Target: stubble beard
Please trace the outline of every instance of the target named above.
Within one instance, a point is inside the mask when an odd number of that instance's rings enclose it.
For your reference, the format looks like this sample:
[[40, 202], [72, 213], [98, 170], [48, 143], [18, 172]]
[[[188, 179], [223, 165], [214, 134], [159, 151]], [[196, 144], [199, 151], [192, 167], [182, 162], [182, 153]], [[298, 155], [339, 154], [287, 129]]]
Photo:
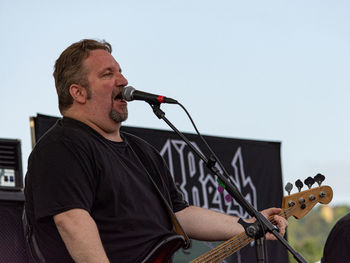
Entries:
[[123, 108], [122, 112], [118, 112], [117, 110], [113, 109], [111, 109], [110, 114], [109, 114], [112, 120], [116, 122], [116, 123], [120, 123], [124, 121], [128, 118], [128, 110], [126, 106], [125, 108]]

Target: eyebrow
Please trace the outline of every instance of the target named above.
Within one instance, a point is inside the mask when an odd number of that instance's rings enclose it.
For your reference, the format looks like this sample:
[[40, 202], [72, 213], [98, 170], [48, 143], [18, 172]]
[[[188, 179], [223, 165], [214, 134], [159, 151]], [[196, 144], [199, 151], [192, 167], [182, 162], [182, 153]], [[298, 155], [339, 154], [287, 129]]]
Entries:
[[[115, 71], [114, 68], [110, 67], [106, 67], [108, 68], [103, 68], [105, 69], [101, 70], [101, 73], [105, 71], [110, 71], [114, 72]], [[122, 73], [122, 71], [120, 67], [119, 68], [119, 73]]]

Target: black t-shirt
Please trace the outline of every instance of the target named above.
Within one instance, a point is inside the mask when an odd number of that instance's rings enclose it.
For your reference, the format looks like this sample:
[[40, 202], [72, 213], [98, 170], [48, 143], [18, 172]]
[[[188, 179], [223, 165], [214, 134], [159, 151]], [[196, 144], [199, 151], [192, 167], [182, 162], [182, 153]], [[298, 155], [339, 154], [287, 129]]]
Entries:
[[178, 191], [163, 159], [155, 149], [143, 140], [130, 134], [122, 133], [123, 142], [114, 142], [106, 139], [87, 125], [73, 119], [63, 118], [40, 139], [29, 157], [25, 191], [26, 202], [25, 206], [28, 219], [33, 226], [33, 231], [41, 251], [48, 262], [73, 262], [68, 253], [53, 221], [53, 215], [75, 208], [80, 208], [89, 212], [97, 225], [104, 248], [111, 262], [140, 262], [148, 252], [163, 236], [173, 233], [170, 218], [152, 183], [147, 174], [147, 170], [175, 212], [179, 211], [187, 207], [187, 203], [183, 200], [182, 194]]
[[338, 221], [331, 231], [327, 239], [324, 249], [324, 253], [323, 258], [321, 262], [324, 263], [350, 263], [350, 213], [349, 213]]

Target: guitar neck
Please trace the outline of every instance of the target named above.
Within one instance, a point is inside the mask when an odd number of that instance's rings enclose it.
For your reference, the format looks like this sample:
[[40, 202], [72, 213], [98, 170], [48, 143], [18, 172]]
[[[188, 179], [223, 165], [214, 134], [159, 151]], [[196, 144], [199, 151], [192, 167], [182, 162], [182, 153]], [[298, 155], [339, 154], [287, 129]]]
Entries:
[[[213, 263], [220, 262], [224, 259], [233, 254], [253, 241], [254, 239], [250, 237], [244, 232], [242, 232], [242, 233], [230, 239], [213, 249], [199, 257], [189, 262], [192, 263]], [[292, 213], [287, 211], [292, 209], [292, 207], [281, 212], [279, 215], [284, 217], [287, 219]], [[276, 223], [271, 215], [268, 219], [271, 223], [276, 224]]]
[[[287, 219], [292, 215], [296, 218], [299, 219], [303, 217], [318, 203], [324, 204], [328, 204], [332, 200], [333, 194], [332, 189], [328, 186], [319, 186], [319, 187], [293, 194], [283, 198], [282, 203], [282, 211], [279, 215]], [[220, 262], [227, 257], [231, 255], [247, 245], [255, 239], [249, 237], [245, 232], [243, 232], [206, 253], [199, 257], [191, 261], [190, 263], [213, 263]], [[277, 225], [272, 215], [268, 219], [271, 223]]]

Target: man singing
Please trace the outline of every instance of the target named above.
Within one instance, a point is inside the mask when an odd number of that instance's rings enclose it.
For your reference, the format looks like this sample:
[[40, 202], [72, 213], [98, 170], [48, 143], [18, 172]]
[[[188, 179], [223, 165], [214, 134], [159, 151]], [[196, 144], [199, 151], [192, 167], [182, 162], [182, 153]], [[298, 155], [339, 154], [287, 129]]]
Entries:
[[[122, 72], [120, 66], [111, 54], [112, 50], [110, 43], [86, 39], [70, 45], [56, 61], [54, 75], [60, 110], [63, 117], [39, 140], [29, 158], [26, 179], [25, 195], [26, 199], [25, 207], [28, 220], [34, 239], [33, 251], [40, 261], [53, 262], [141, 262], [155, 245], [164, 237], [174, 233], [173, 226], [164, 203], [151, 180], [153, 180], [175, 214], [183, 228], [190, 238], [212, 241], [226, 240], [244, 231], [237, 218], [210, 210], [188, 205], [176, 187], [165, 162], [153, 147], [141, 139], [130, 134], [120, 132], [121, 123], [128, 118], [127, 102], [121, 97], [121, 91], [128, 83]], [[284, 236], [287, 220], [277, 215], [281, 210], [277, 208], [270, 208], [261, 212], [267, 217], [273, 214], [280, 230], [280, 234]], [[272, 234], [266, 234], [267, 239], [276, 239]]]

